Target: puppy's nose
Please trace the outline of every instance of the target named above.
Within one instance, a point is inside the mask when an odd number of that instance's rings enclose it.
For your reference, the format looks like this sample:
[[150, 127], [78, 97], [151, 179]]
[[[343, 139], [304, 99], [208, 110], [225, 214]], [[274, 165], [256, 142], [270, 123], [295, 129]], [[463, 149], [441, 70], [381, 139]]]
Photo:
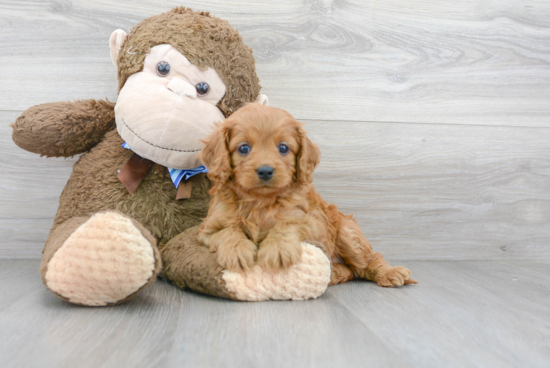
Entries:
[[257, 171], [258, 177], [262, 180], [266, 181], [271, 179], [273, 175], [274, 171], [274, 170], [272, 167], [268, 166], [261, 166]]

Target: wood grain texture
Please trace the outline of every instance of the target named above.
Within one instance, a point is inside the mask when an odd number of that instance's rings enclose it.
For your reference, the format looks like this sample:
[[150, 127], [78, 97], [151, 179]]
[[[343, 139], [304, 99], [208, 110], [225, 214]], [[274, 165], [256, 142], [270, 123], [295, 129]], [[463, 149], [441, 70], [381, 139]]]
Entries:
[[[392, 259], [451, 259], [550, 260], [550, 159], [548, 147], [550, 128], [550, 3], [545, 1], [406, 1], [259, 0], [254, 2], [213, 0], [208, 2], [188, 1], [184, 5], [197, 9], [205, 9], [232, 22], [254, 50], [261, 82], [273, 106], [284, 108], [308, 124], [307, 129], [322, 148], [323, 161], [316, 174], [316, 186], [326, 199], [339, 205], [344, 213], [353, 213], [375, 248]], [[39, 257], [57, 206], [59, 196], [76, 159], [48, 159], [23, 151], [13, 144], [9, 125], [24, 109], [39, 103], [87, 98], [108, 98], [116, 101], [116, 75], [109, 58], [107, 40], [114, 28], [129, 30], [142, 19], [182, 4], [178, 1], [145, 0], [136, 2], [110, 1], [58, 0], [46, 2], [5, 0], [0, 5], [0, 236], [0, 258]]]
[[315, 175], [315, 186], [326, 200], [337, 204], [342, 212], [355, 215], [364, 233], [376, 249], [395, 259], [524, 259], [550, 261], [550, 149], [550, 129], [530, 128], [387, 123], [367, 123], [311, 121], [305, 126], [313, 139], [320, 145], [323, 159]]
[[[214, 0], [209, 2], [187, 1], [184, 5], [198, 9], [205, 9], [228, 20], [241, 31], [246, 41], [255, 51], [260, 79], [273, 104], [289, 110], [301, 118], [338, 120], [536, 126], [548, 126], [550, 87], [550, 3], [543, 1], [445, 1], [435, 4], [429, 0], [406, 2], [398, 1], [264, 0], [251, 2]], [[82, 98], [116, 98], [115, 69], [110, 63], [107, 42], [110, 33], [117, 28], [128, 30], [144, 18], [180, 5], [179, 1], [144, 1], [129, 3], [122, 1], [29, 1], [7, 0], [0, 5], [1, 44], [0, 63], [0, 110], [21, 110], [42, 102]]]
[[397, 289], [385, 289], [368, 282], [353, 282], [332, 287], [319, 299], [301, 302], [271, 302], [249, 303], [227, 301], [180, 290], [159, 280], [129, 303], [109, 308], [88, 308], [73, 306], [53, 296], [41, 285], [37, 260], [1, 260], [0, 265], [0, 282], [4, 285], [0, 301], [0, 366], [5, 367], [113, 367], [128, 366], [151, 367], [283, 367], [365, 367], [444, 367], [547, 367], [550, 362], [550, 323], [547, 317], [550, 312], [550, 268], [543, 264], [519, 262], [407, 262], [418, 280], [418, 285]]
[[[367, 237], [376, 249], [392, 259], [400, 260], [447, 259], [505, 259], [550, 261], [550, 165], [550, 129], [530, 128], [387, 123], [307, 121], [306, 128], [314, 141], [320, 145], [323, 159], [315, 174], [315, 186], [327, 201], [337, 204], [342, 212], [354, 215]], [[73, 160], [44, 159], [17, 149], [0, 128], [0, 156], [8, 159], [0, 162], [0, 169], [4, 174], [0, 179], [0, 185], [7, 189], [0, 193], [0, 228], [8, 241], [0, 243], [0, 258], [39, 256], [57, 207], [59, 194], [69, 176]], [[36, 178], [49, 178], [45, 182]]]

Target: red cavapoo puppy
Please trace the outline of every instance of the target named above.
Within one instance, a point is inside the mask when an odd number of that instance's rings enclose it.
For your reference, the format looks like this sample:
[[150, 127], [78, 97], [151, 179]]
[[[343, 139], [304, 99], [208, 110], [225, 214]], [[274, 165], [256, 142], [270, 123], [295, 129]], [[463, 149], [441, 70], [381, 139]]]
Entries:
[[256, 262], [265, 269], [275, 272], [288, 268], [301, 259], [302, 241], [321, 247], [333, 262], [337, 260], [344, 262], [333, 263], [331, 284], [343, 283], [355, 277], [371, 280], [382, 286], [399, 286], [416, 282], [409, 277], [410, 271], [403, 267], [391, 267], [379, 253], [373, 251], [354, 219], [339, 212], [335, 205], [326, 203], [315, 190], [312, 183], [313, 172], [320, 159], [320, 150], [307, 136], [300, 123], [283, 110], [254, 103], [243, 107], [228, 118], [207, 139], [201, 157], [209, 171], [208, 176], [214, 183], [208, 215], [200, 226], [198, 236], [200, 242], [216, 252], [219, 264], [228, 270], [241, 271], [251, 268]]

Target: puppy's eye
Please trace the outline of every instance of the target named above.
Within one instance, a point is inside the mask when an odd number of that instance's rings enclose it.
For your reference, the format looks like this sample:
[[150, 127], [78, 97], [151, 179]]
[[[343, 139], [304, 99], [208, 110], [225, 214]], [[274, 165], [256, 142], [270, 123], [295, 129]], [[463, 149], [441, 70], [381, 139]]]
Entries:
[[285, 155], [289, 152], [289, 148], [286, 144], [282, 143], [278, 146], [278, 148], [279, 152], [283, 155]]
[[249, 154], [250, 152], [250, 146], [247, 144], [241, 144], [243, 145], [239, 146], [237, 150], [239, 154], [244, 156]]
[[157, 64], [157, 74], [162, 77], [163, 77], [167, 76], [170, 72], [170, 66], [167, 62], [163, 61], [162, 61]]
[[206, 95], [209, 91], [209, 87], [208, 83], [204, 82], [201, 82], [195, 85], [196, 89], [198, 95], [202, 96]]

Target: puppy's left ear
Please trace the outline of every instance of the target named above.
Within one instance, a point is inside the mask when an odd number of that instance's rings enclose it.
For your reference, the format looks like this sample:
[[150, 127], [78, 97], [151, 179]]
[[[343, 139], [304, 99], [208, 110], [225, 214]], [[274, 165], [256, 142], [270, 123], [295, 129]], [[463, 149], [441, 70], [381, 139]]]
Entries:
[[205, 146], [201, 152], [200, 158], [208, 170], [207, 177], [216, 184], [222, 184], [228, 181], [231, 175], [231, 168], [230, 157], [227, 145], [228, 143], [230, 131], [230, 127], [226, 122], [217, 127], [217, 129], [209, 135], [204, 142]]
[[312, 183], [313, 179], [313, 172], [320, 161], [320, 150], [317, 145], [312, 142], [307, 136], [306, 131], [302, 128], [301, 125], [297, 127], [297, 134], [299, 145], [299, 150], [296, 159], [296, 179], [298, 184], [303, 185]]

